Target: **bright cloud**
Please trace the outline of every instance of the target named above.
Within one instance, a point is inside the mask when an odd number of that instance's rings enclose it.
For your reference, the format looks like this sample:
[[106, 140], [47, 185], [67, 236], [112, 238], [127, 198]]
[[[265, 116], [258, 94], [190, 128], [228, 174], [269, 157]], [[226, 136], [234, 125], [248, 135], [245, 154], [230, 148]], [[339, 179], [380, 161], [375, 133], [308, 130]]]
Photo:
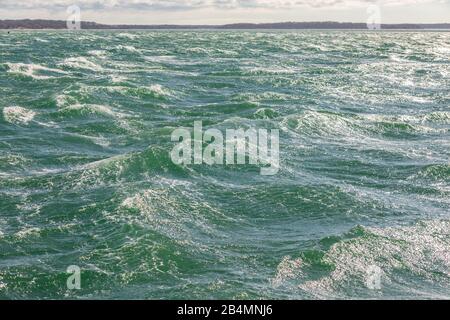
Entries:
[[67, 18], [67, 7], [77, 4], [81, 9], [83, 20], [111, 24], [219, 24], [243, 22], [318, 21], [365, 22], [368, 16], [367, 7], [372, 4], [379, 4], [382, 10], [382, 23], [426, 23], [449, 22], [450, 0], [0, 0], [0, 19], [59, 19], [63, 20]]
[[441, 3], [450, 2], [450, 0], [349, 0], [252, 0], [0, 0], [0, 7], [4, 8], [27, 9], [42, 9], [66, 7], [75, 4], [86, 9], [111, 9], [116, 8], [139, 9], [172, 10], [211, 8], [235, 9], [238, 8], [268, 8], [279, 9], [305, 6], [319, 8], [327, 7], [350, 6], [359, 6], [374, 3], [381, 5], [401, 5], [431, 3]]

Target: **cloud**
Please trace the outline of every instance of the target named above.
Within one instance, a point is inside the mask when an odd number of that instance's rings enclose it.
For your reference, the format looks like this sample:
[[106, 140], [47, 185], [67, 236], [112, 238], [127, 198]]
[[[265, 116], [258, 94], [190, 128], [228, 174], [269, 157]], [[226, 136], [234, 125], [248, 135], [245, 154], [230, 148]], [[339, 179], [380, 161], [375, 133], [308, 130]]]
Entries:
[[183, 10], [203, 8], [221, 8], [225, 9], [242, 8], [262, 8], [285, 9], [304, 6], [315, 7], [322, 7], [357, 6], [373, 4], [388, 5], [403, 5], [423, 3], [435, 3], [450, 2], [450, 0], [0, 0], [0, 8], [21, 9], [58, 9], [70, 6], [75, 4], [84, 9], [98, 10], [105, 9], [142, 9], [165, 10]]

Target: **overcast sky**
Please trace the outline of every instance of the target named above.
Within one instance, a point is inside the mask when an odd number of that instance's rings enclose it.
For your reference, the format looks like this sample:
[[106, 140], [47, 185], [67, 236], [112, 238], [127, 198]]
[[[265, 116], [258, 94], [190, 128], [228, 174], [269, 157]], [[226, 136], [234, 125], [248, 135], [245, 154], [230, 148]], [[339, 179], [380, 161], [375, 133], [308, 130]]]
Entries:
[[299, 0], [77, 0], [0, 0], [0, 19], [40, 18], [45, 19], [65, 19], [68, 15], [66, 11], [67, 7], [75, 4], [81, 8], [82, 20], [114, 24], [120, 23], [139, 24], [217, 24], [240, 22], [270, 22], [293, 21], [335, 21], [366, 22], [370, 15], [367, 10], [370, 5], [377, 4], [381, 10], [381, 23], [390, 23], [417, 22], [423, 23], [442, 22], [450, 22], [450, 0]]

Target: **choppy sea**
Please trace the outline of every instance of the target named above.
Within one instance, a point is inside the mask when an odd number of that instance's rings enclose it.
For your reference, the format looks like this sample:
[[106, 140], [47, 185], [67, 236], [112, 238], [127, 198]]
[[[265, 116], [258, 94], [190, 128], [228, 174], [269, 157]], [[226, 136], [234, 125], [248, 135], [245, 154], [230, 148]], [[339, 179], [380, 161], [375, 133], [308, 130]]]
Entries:
[[[293, 31], [180, 31], [24, 31], [0, 32], [0, 298], [5, 299], [333, 299], [450, 299], [450, 32]], [[180, 127], [192, 127], [195, 121], [202, 121], [205, 129], [255, 128], [278, 129], [280, 133], [280, 172], [274, 176], [262, 176], [253, 165], [175, 165], [170, 158], [172, 131]], [[68, 266], [80, 267], [81, 290], [67, 288]]]

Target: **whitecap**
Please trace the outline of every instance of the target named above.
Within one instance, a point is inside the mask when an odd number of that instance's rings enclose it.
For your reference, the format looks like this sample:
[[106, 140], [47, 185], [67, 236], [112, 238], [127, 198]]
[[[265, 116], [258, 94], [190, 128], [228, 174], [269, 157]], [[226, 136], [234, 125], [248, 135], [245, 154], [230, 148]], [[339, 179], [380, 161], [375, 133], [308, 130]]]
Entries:
[[31, 236], [38, 236], [41, 231], [41, 229], [40, 228], [32, 227], [30, 228], [26, 228], [19, 231], [14, 236], [20, 239], [22, 239]]
[[6, 72], [10, 73], [24, 75], [35, 79], [41, 80], [53, 78], [55, 76], [38, 74], [36, 73], [43, 72], [61, 74], [68, 74], [64, 71], [59, 69], [50, 68], [36, 64], [14, 63], [10, 63], [6, 63], [9, 70]]
[[107, 55], [107, 51], [103, 50], [92, 50], [87, 52], [89, 53], [88, 54], [99, 58], [103, 58], [102, 59], [106, 57]]
[[70, 68], [77, 69], [85, 69], [93, 71], [102, 71], [103, 69], [102, 67], [96, 64], [84, 57], [71, 57], [73, 58], [68, 58], [64, 60], [61, 64], [62, 65]]
[[127, 77], [115, 74], [111, 74], [113, 75], [110, 75], [111, 81], [114, 83], [119, 83], [127, 81], [128, 79]]
[[86, 104], [76, 104], [74, 105], [70, 105], [61, 109], [62, 111], [65, 110], [78, 110], [84, 112], [101, 114], [113, 117], [117, 115], [121, 115], [120, 113], [116, 112], [113, 111], [111, 107], [106, 105]]
[[115, 48], [119, 50], [124, 50], [130, 52], [137, 53], [135, 52], [140, 52], [139, 50], [132, 46], [126, 45], [119, 45]]
[[159, 84], [154, 84], [149, 87], [149, 89], [150, 91], [157, 95], [162, 96], [169, 96], [170, 94], [169, 90], [168, 90]]
[[140, 36], [137, 36], [139, 35], [128, 33], [121, 33], [117, 34], [117, 37], [122, 37], [127, 38], [132, 40]]
[[[279, 264], [275, 275], [271, 282], [275, 286], [283, 285], [293, 281], [298, 284], [297, 288], [317, 298], [337, 298], [348, 297], [345, 288], [349, 286], [370, 292], [366, 285], [368, 270], [375, 266], [380, 268], [380, 274], [383, 286], [396, 285], [410, 286], [403, 274], [407, 272], [418, 275], [427, 281], [434, 281], [437, 276], [449, 278], [450, 256], [448, 251], [449, 241], [447, 236], [450, 226], [450, 222], [445, 220], [437, 221], [423, 221], [411, 226], [382, 228], [356, 227], [330, 247], [327, 251], [323, 252], [319, 261], [312, 261], [304, 257], [294, 259], [286, 256]], [[315, 263], [325, 266], [330, 266], [330, 271], [326, 274], [317, 279], [309, 279], [307, 270]], [[403, 270], [401, 274], [395, 271]]]
[[31, 161], [21, 154], [14, 154], [8, 153], [4, 155], [1, 155], [0, 157], [0, 161], [7, 163], [9, 165], [18, 166], [22, 164]]
[[14, 124], [27, 124], [31, 121], [32, 121], [36, 114], [36, 112], [27, 109], [22, 107], [16, 106], [12, 106], [8, 107], [3, 108], [3, 118], [8, 122]]
[[57, 106], [60, 108], [70, 103], [73, 98], [67, 95], [63, 94], [61, 95], [57, 95], [55, 99]]
[[51, 42], [50, 41], [45, 39], [39, 38], [35, 38], [34, 40], [38, 42], [47, 43]]

